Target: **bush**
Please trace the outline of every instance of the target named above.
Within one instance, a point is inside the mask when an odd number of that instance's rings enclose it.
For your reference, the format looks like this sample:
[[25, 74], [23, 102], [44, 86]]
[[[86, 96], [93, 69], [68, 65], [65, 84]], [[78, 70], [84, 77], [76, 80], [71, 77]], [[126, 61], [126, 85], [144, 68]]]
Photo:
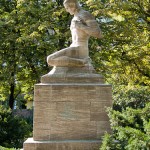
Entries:
[[147, 150], [150, 146], [150, 91], [148, 87], [139, 87], [141, 88], [136, 88], [128, 89], [124, 88], [120, 89], [119, 88], [114, 90], [114, 104], [112, 109], [109, 109], [109, 114], [111, 125], [112, 131], [113, 131], [112, 135], [106, 134], [105, 135], [103, 139], [103, 142], [101, 147], [100, 150]]
[[28, 124], [26, 120], [23, 118], [16, 116], [13, 115], [11, 110], [8, 109], [3, 107], [4, 106], [0, 106], [0, 140], [1, 146], [7, 147], [9, 148], [13, 147], [17, 148], [21, 148], [25, 139], [26, 138], [30, 136], [31, 136], [32, 129], [32, 125]]
[[[17, 150], [13, 148], [7, 148], [0, 146], [0, 150]], [[18, 150], [19, 150], [19, 149], [18, 148]]]

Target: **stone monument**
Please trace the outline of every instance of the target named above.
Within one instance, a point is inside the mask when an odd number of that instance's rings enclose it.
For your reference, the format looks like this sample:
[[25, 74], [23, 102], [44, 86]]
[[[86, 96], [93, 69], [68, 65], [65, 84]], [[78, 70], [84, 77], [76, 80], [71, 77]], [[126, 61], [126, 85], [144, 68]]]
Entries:
[[105, 131], [110, 132], [110, 127], [109, 122], [105, 107], [110, 106], [112, 102], [111, 85], [104, 84], [104, 80], [102, 76], [96, 73], [92, 65], [91, 60], [89, 56], [88, 41], [91, 35], [92, 36], [97, 38], [101, 38], [101, 32], [98, 24], [94, 18], [89, 12], [82, 9], [78, 4], [77, 0], [64, 0], [64, 6], [67, 12], [74, 16], [71, 22], [70, 28], [72, 36], [72, 44], [67, 48], [58, 51], [52, 54], [47, 57], [47, 62], [49, 66], [53, 66], [53, 69], [47, 74], [41, 77], [41, 83], [35, 85], [34, 94], [34, 117], [33, 138], [29, 138], [24, 143], [24, 150], [98, 150], [101, 142], [101, 138], [104, 134]]

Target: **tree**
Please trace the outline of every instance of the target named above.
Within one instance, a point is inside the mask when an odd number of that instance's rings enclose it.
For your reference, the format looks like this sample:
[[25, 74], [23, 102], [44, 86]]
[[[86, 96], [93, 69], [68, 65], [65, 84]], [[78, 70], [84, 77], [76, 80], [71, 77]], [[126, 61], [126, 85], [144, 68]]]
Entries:
[[[139, 1], [139, 0], [122, 1], [108, 0], [104, 0], [100, 1], [98, 0], [92, 1], [94, 0], [87, 0], [86, 3], [92, 11], [95, 16], [100, 23], [104, 36], [103, 40], [97, 42], [97, 46], [94, 42], [94, 46], [92, 50], [94, 50], [93, 59], [95, 63], [97, 70], [104, 74], [109, 82], [114, 82], [115, 84], [119, 83], [120, 84], [133, 84], [150, 85], [150, 64], [149, 60], [150, 58], [150, 54], [149, 47], [150, 49], [149, 36], [149, 31], [150, 27], [149, 25], [150, 21], [149, 19], [150, 15], [149, 4], [148, 0]], [[101, 47], [103, 48], [99, 48], [99, 44]]]
[[[102, 41], [95, 42], [93, 47], [94, 53], [92, 53], [93, 60], [95, 60], [95, 65], [98, 71], [103, 74], [108, 82], [113, 84], [113, 100], [114, 98], [113, 108], [109, 110], [109, 115], [111, 123], [112, 134], [107, 134], [104, 136], [103, 143], [100, 149], [103, 150], [109, 149], [112, 150], [134, 150], [147, 149], [149, 146], [150, 137], [149, 133], [150, 129], [149, 111], [150, 107], [149, 95], [150, 91], [149, 84], [150, 86], [150, 64], [149, 59], [150, 53], [149, 49], [150, 45], [149, 40], [149, 21], [150, 13], [149, 3], [147, 0], [139, 1], [138, 0], [122, 1], [109, 0], [97, 1], [88, 0], [85, 4], [89, 6], [100, 23], [104, 36]], [[98, 46], [101, 45], [101, 48]]]
[[61, 49], [67, 45], [69, 41], [66, 40], [69, 34], [68, 30], [66, 29], [67, 25], [67, 21], [68, 17], [67, 13], [65, 12], [61, 1], [54, 2], [49, 2], [48, 0], [38, 1], [22, 1], [16, 0], [10, 1], [2, 0], [1, 5], [0, 12], [1, 10], [0, 28], [2, 32], [0, 36], [2, 37], [0, 41], [1, 49], [0, 47], [1, 58], [0, 60], [2, 65], [0, 69], [1, 73], [0, 77], [2, 82], [0, 83], [1, 85], [0, 91], [1, 91], [0, 99], [4, 101], [8, 100], [8, 104], [12, 110], [13, 109], [15, 101], [19, 95], [24, 95], [24, 99], [33, 99], [33, 84], [40, 82], [40, 76], [47, 73], [49, 69], [46, 62], [46, 56], [53, 52], [55, 50]]
[[112, 134], [105, 134], [100, 150], [107, 150], [105, 149], [114, 150], [145, 150], [149, 149], [150, 143], [150, 95], [150, 91], [149, 87], [132, 87], [128, 88], [125, 86], [121, 88], [121, 89], [117, 87], [114, 91], [114, 102], [113, 109], [110, 109], [109, 111], [110, 123], [111, 121]]
[[32, 125], [28, 123], [26, 119], [20, 117], [14, 116], [11, 110], [2, 106], [0, 106], [0, 145], [5, 147], [9, 147], [22, 148], [24, 140], [30, 136], [32, 135]]
[[[149, 90], [150, 80], [150, 53], [149, 49], [150, 45], [149, 40], [149, 29], [150, 15], [149, 0], [122, 0], [118, 1], [114, 0], [80, 0], [82, 7], [91, 11], [99, 23], [103, 33], [104, 38], [101, 40], [91, 38], [89, 43], [90, 56], [97, 71], [106, 77], [106, 81], [120, 88], [116, 93], [116, 88], [114, 88], [114, 106], [110, 114], [111, 122], [117, 124], [117, 126], [112, 126], [114, 133], [111, 135], [106, 135], [104, 141], [107, 146], [115, 147], [115, 149], [124, 148], [129, 149], [130, 146], [142, 141], [142, 145], [136, 145], [140, 147], [146, 143], [139, 139], [141, 138], [148, 140], [149, 126], [149, 100], [144, 97], [144, 95], [148, 95]], [[59, 0], [47, 1], [49, 0], [27, 0], [23, 1], [17, 0], [1, 0], [0, 3], [0, 53], [0, 100], [3, 104], [8, 105], [12, 110], [14, 106], [14, 100], [19, 99], [20, 95], [24, 96], [24, 100], [29, 99], [27, 100], [33, 99], [33, 88], [34, 84], [39, 82], [40, 76], [47, 73], [49, 69], [46, 63], [46, 57], [55, 50], [59, 50], [69, 45], [71, 40], [70, 35], [69, 26], [71, 18], [62, 5], [63, 1]], [[132, 132], [135, 132], [136, 141], [134, 141], [130, 138], [133, 136]], [[118, 145], [112, 141], [115, 139], [119, 141]], [[128, 86], [126, 88], [119, 86], [122, 85]], [[126, 89], [129, 87], [134, 87], [134, 89]], [[138, 126], [133, 126], [135, 121]], [[126, 133], [126, 129], [130, 131], [129, 133]], [[141, 98], [140, 93], [144, 93]], [[110, 143], [107, 142], [109, 138]], [[145, 90], [140, 90], [140, 88]]]

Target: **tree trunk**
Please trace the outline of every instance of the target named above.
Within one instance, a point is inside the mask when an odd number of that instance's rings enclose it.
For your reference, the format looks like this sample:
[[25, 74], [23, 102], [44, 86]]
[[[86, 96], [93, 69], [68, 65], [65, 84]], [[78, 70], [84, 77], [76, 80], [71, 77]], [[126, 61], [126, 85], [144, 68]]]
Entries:
[[14, 96], [15, 87], [14, 83], [11, 83], [10, 86], [10, 93], [9, 102], [9, 106], [12, 110], [14, 107], [14, 99], [15, 101]]

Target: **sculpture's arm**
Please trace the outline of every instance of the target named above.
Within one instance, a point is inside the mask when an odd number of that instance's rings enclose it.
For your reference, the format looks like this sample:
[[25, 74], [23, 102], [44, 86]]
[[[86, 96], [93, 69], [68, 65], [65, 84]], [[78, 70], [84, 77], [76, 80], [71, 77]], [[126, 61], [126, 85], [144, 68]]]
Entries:
[[80, 18], [79, 21], [76, 21], [76, 28], [80, 28], [78, 29], [82, 30], [91, 36], [98, 38], [102, 38], [102, 34], [99, 26], [97, 22], [94, 18], [90, 13], [87, 12], [83, 14], [83, 16], [78, 17]]

